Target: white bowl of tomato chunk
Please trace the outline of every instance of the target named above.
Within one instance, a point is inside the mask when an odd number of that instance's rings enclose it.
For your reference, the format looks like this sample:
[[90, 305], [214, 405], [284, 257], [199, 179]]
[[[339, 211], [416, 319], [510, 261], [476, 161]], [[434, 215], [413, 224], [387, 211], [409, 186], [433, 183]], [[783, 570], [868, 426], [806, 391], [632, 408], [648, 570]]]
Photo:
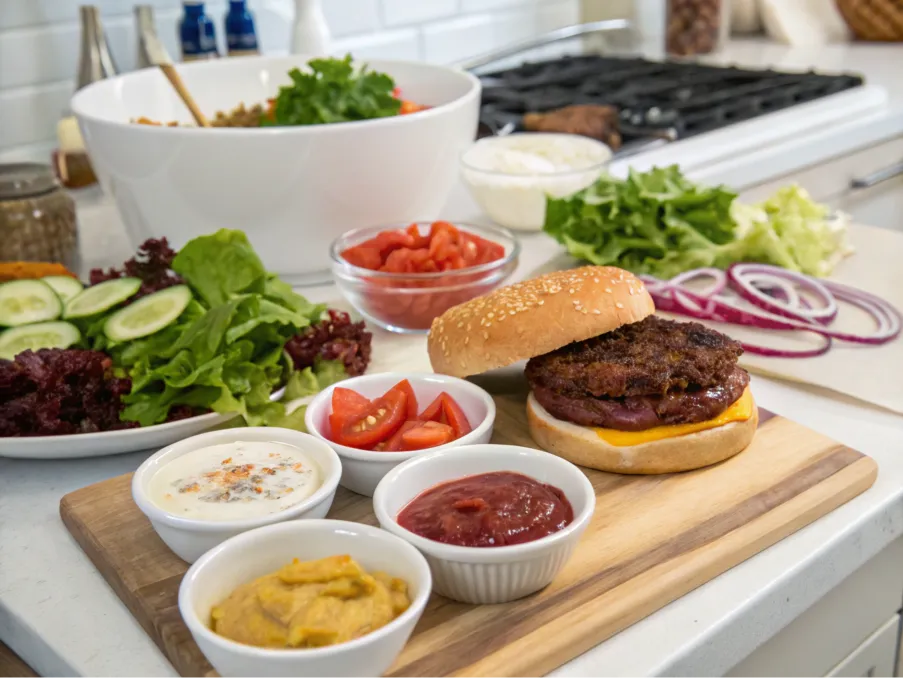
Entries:
[[514, 235], [502, 228], [436, 221], [414, 223], [403, 226], [358, 229], [347, 233], [333, 243], [330, 251], [333, 275], [338, 287], [354, 307], [368, 320], [390, 331], [406, 333], [426, 333], [433, 320], [451, 307], [483, 295], [496, 288], [515, 271], [521, 247]]
[[542, 451], [515, 446], [482, 444], [428, 452], [401, 464], [385, 475], [374, 493], [373, 507], [380, 526], [414, 545], [427, 558], [433, 577], [434, 591], [454, 600], [474, 604], [497, 604], [527, 596], [549, 585], [570, 557], [595, 512], [595, 491], [582, 470], [564, 459]]
[[398, 465], [428, 450], [440, 450], [465, 445], [488, 442], [491, 437], [496, 413], [495, 401], [485, 390], [465, 380], [438, 374], [392, 372], [362, 376], [345, 380], [322, 391], [309, 405], [305, 415], [305, 423], [309, 432], [325, 441], [336, 451], [342, 462], [341, 486], [357, 493], [370, 497], [384, 475]]

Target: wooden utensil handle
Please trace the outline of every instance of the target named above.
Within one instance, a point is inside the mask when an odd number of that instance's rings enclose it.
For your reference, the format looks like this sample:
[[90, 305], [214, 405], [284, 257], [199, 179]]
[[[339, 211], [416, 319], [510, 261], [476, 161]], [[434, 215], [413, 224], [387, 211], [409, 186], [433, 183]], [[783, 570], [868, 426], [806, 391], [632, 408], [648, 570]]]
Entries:
[[195, 102], [186, 88], [181, 78], [173, 64], [164, 64], [159, 66], [163, 72], [188, 108], [197, 124], [202, 127], [211, 127], [210, 123]]

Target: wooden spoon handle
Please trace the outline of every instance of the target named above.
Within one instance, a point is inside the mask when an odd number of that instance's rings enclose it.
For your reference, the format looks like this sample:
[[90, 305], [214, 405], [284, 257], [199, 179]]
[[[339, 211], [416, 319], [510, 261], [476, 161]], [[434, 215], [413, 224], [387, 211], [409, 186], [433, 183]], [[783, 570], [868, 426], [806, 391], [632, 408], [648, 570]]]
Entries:
[[159, 64], [161, 69], [191, 113], [197, 124], [201, 127], [211, 127], [210, 123], [201, 111], [187, 89], [173, 64]]

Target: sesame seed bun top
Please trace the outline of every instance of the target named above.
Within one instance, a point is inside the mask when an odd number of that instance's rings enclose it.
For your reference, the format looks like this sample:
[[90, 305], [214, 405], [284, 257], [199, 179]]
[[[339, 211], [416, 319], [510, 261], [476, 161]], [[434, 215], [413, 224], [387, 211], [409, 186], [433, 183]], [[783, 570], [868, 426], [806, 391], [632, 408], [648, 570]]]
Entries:
[[452, 308], [433, 321], [428, 338], [428, 351], [433, 371], [462, 378], [495, 369], [550, 352], [573, 342], [585, 340], [611, 331], [623, 325], [640, 321], [654, 312], [654, 304], [643, 283], [629, 272], [613, 267], [588, 266], [580, 268], [550, 273], [537, 278], [507, 286]]

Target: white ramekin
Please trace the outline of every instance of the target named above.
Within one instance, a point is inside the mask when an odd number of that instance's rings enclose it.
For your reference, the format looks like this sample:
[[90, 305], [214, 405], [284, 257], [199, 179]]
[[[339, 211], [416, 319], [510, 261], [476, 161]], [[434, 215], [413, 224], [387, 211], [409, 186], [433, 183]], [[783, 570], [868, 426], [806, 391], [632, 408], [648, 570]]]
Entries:
[[[227, 540], [202, 556], [185, 574], [179, 590], [179, 611], [199, 648], [221, 676], [376, 676], [385, 672], [402, 650], [424, 609], [431, 592], [431, 575], [425, 559], [415, 548], [395, 536], [371, 526], [336, 520], [306, 520], [285, 522], [256, 529]], [[407, 582], [411, 605], [405, 612], [388, 624], [358, 639], [327, 647], [307, 649], [265, 649], [238, 643], [215, 633], [208, 627], [212, 608], [227, 598], [238, 586], [275, 571], [297, 558], [303, 561], [344, 554], [350, 555], [368, 571], [382, 571]]]
[[[343, 471], [341, 481], [343, 487], [362, 495], [371, 496], [383, 476], [397, 465], [424, 453], [478, 443], [488, 443], [492, 435], [496, 412], [494, 400], [485, 390], [465, 380], [445, 375], [426, 373], [387, 372], [362, 376], [345, 380], [320, 392], [309, 405], [304, 418], [308, 431], [329, 444], [341, 458]], [[470, 433], [448, 444], [414, 452], [377, 452], [348, 447], [331, 441], [328, 436], [328, 417], [331, 412], [332, 391], [337, 386], [356, 391], [370, 399], [381, 396], [403, 379], [408, 379], [418, 400], [418, 407], [421, 412], [443, 391], [451, 395], [460, 406], [473, 428]]]
[[[342, 471], [340, 460], [332, 449], [314, 436], [285, 428], [247, 427], [210, 432], [191, 437], [164, 448], [146, 460], [135, 473], [132, 480], [132, 495], [139, 509], [147, 516], [158, 535], [175, 554], [190, 563], [218, 544], [242, 532], [281, 521], [305, 518], [324, 518], [331, 507]], [[233, 521], [211, 521], [186, 518], [164, 510], [150, 499], [148, 489], [152, 476], [170, 461], [204, 447], [238, 441], [259, 441], [284, 443], [301, 449], [316, 461], [322, 473], [322, 484], [310, 497], [281, 511], [265, 516]]]
[[[374, 510], [381, 527], [407, 540], [425, 555], [433, 575], [435, 591], [454, 600], [476, 604], [490, 604], [506, 602], [534, 593], [550, 583], [571, 555], [594, 512], [595, 494], [592, 485], [580, 469], [566, 460], [545, 452], [516, 446], [482, 444], [425, 453], [400, 465], [385, 475], [373, 497]], [[510, 546], [490, 547], [466, 547], [445, 544], [419, 536], [401, 527], [396, 516], [412, 500], [424, 491], [446, 481], [495, 471], [517, 472], [561, 489], [573, 507], [575, 520], [561, 531], [532, 542]]]

